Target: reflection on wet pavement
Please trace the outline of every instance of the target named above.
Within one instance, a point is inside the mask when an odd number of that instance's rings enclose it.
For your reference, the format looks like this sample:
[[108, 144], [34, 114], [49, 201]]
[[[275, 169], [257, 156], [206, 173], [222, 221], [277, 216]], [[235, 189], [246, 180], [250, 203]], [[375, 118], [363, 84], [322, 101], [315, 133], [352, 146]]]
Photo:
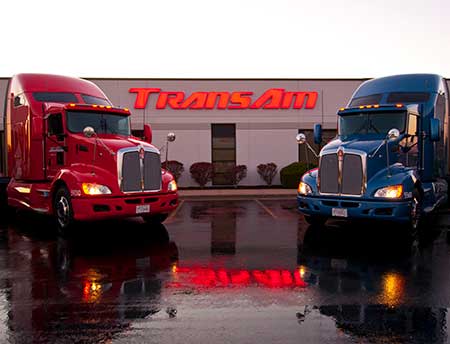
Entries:
[[442, 216], [432, 231], [409, 243], [395, 227], [376, 224], [344, 224], [334, 221], [324, 228], [308, 227], [297, 211], [294, 200], [243, 201], [186, 201], [175, 216], [165, 225], [151, 227], [137, 219], [89, 224], [80, 227], [77, 234], [67, 238], [57, 237], [44, 219], [34, 217], [23, 221], [16, 220], [0, 225], [0, 342], [43, 342], [197, 343], [310, 342], [345, 343], [349, 342], [442, 343], [447, 341], [447, 312], [450, 302], [450, 251], [443, 228], [447, 226], [448, 217]]

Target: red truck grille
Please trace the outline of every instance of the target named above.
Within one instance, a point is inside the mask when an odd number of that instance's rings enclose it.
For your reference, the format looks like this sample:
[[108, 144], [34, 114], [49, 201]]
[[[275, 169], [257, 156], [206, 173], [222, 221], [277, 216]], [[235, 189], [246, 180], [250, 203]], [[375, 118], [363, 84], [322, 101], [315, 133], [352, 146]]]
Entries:
[[158, 153], [146, 150], [144, 155], [140, 154], [138, 150], [134, 151], [128, 151], [123, 153], [121, 175], [121, 188], [123, 192], [159, 191], [161, 188], [161, 166], [160, 157]]

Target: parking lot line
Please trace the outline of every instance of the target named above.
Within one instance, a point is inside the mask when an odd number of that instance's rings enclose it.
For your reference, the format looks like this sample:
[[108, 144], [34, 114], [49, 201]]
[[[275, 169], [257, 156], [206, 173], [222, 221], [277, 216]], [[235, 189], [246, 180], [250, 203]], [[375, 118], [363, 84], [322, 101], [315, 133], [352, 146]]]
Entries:
[[277, 219], [277, 216], [266, 206], [259, 200], [258, 199], [254, 199], [254, 201], [262, 207], [272, 218]]
[[178, 206], [169, 216], [165, 222], [165, 223], [169, 223], [173, 220], [184, 203], [186, 201], [182, 200], [181, 200]]

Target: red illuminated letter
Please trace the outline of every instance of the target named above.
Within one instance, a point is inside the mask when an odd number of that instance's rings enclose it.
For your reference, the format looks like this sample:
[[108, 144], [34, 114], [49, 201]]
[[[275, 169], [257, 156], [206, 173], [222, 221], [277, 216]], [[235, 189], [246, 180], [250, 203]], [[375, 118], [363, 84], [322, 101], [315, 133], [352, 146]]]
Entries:
[[241, 271], [232, 273], [231, 274], [231, 283], [234, 285], [240, 285], [249, 284], [250, 282], [250, 275], [248, 271], [244, 270]]
[[228, 92], [209, 92], [208, 95], [205, 106], [206, 109], [214, 109], [216, 102], [217, 98], [219, 98], [219, 103], [218, 101], [217, 109], [226, 109], [227, 106], [229, 101], [230, 95]]
[[176, 109], [180, 109], [180, 103], [183, 101], [184, 97], [184, 92], [161, 92], [157, 101], [156, 106], [157, 109], [165, 109], [167, 105], [168, 104], [171, 108]]
[[217, 281], [216, 275], [214, 271], [215, 270], [213, 270], [209, 268], [201, 268], [196, 270], [197, 275], [193, 278], [192, 282], [196, 285], [197, 285], [205, 287], [212, 287], [216, 285]]
[[307, 285], [307, 283], [303, 281], [303, 280], [300, 275], [299, 271], [295, 271], [294, 273], [295, 285], [301, 287], [306, 287]]
[[231, 105], [227, 108], [232, 109], [244, 109], [248, 108], [251, 102], [251, 97], [249, 96], [253, 95], [253, 92], [233, 92], [231, 96], [231, 103], [236, 104], [240, 104], [238, 105]]
[[255, 102], [250, 108], [254, 109], [258, 109], [262, 107], [265, 109], [279, 109], [282, 100], [284, 89], [269, 89], [255, 101]]
[[290, 108], [294, 97], [295, 95], [295, 102], [293, 108], [296, 109], [301, 109], [303, 106], [305, 100], [305, 96], [307, 99], [305, 107], [307, 109], [312, 109], [315, 107], [317, 100], [318, 96], [318, 92], [286, 92], [282, 103], [281, 108], [286, 109]]
[[195, 109], [203, 109], [205, 105], [207, 97], [207, 92], [194, 92], [181, 104], [180, 108], [183, 109], [188, 109], [186, 108]]
[[161, 89], [157, 88], [130, 88], [129, 91], [131, 93], [137, 93], [136, 99], [135, 103], [134, 108], [139, 109], [144, 109], [146, 106], [148, 99], [149, 95], [152, 93], [156, 93], [160, 92]]

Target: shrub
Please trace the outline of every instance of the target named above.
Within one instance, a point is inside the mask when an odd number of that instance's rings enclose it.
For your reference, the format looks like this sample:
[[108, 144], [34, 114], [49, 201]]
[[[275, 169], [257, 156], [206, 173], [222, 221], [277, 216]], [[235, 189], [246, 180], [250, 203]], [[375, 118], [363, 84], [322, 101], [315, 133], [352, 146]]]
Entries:
[[231, 175], [233, 183], [233, 185], [238, 185], [240, 181], [246, 177], [247, 175], [247, 166], [245, 165], [236, 165], [238, 166], [234, 166], [231, 171]]
[[274, 178], [277, 172], [277, 166], [276, 164], [271, 162], [272, 163], [264, 164], [259, 164], [257, 167], [257, 171], [258, 173], [261, 177], [269, 186], [272, 185], [273, 178]]
[[315, 164], [311, 164], [307, 165], [306, 163], [302, 162], [295, 162], [283, 167], [280, 171], [280, 179], [281, 183], [284, 188], [297, 188], [302, 175], [307, 171], [312, 168], [316, 166]]
[[207, 183], [211, 181], [213, 176], [213, 167], [212, 163], [206, 162], [198, 162], [191, 165], [189, 170], [191, 174], [191, 177], [202, 187], [204, 187]]
[[168, 171], [173, 175], [177, 183], [181, 175], [184, 170], [183, 164], [181, 162], [173, 160], [169, 160], [162, 163], [162, 168], [166, 169]]

